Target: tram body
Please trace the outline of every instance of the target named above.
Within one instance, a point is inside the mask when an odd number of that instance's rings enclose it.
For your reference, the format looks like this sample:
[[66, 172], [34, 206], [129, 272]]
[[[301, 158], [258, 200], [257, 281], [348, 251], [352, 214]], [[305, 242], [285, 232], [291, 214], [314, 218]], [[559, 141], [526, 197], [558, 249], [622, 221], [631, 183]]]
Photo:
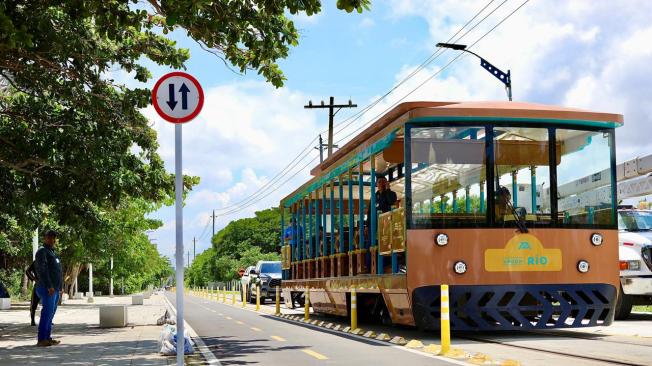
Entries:
[[[451, 329], [458, 330], [494, 330], [573, 327], [608, 325], [612, 322], [619, 283], [614, 130], [624, 122], [621, 115], [518, 102], [411, 102], [398, 105], [311, 171], [313, 178], [281, 201], [283, 211], [280, 240], [282, 246], [283, 280], [282, 289], [286, 303], [308, 291], [315, 312], [346, 316], [350, 314], [350, 291], [356, 289], [359, 316], [378, 316], [382, 321], [436, 330], [440, 323], [440, 285], [449, 284]], [[376, 206], [376, 180], [382, 175], [399, 199], [389, 212], [379, 212]], [[591, 184], [573, 185], [578, 179]]]

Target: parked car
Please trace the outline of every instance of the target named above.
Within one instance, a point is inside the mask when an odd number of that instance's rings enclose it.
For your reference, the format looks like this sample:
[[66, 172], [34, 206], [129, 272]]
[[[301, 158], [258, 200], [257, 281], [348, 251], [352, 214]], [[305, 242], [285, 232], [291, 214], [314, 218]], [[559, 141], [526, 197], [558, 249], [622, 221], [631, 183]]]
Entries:
[[249, 267], [245, 274], [249, 274], [246, 285], [245, 284], [243, 275], [243, 288], [246, 288], [247, 300], [251, 303], [255, 303], [256, 299], [256, 286], [260, 284], [260, 302], [264, 303], [267, 297], [268, 298], [274, 299], [276, 290], [281, 285], [282, 271], [280, 261], [258, 261], [254, 268]]
[[[244, 273], [241, 278], [241, 288], [246, 290], [245, 292], [241, 291], [240, 293], [241, 301], [245, 300], [250, 302], [250, 290], [249, 292], [250, 283], [253, 277], [256, 277], [255, 272], [255, 266], [250, 266], [245, 269]], [[246, 299], [243, 298], [243, 296], [246, 296]]]
[[618, 213], [619, 243], [619, 260], [621, 291], [617, 301], [615, 319], [625, 319], [630, 315], [633, 305], [652, 305], [652, 212], [645, 210], [639, 210], [629, 206], [620, 206]]

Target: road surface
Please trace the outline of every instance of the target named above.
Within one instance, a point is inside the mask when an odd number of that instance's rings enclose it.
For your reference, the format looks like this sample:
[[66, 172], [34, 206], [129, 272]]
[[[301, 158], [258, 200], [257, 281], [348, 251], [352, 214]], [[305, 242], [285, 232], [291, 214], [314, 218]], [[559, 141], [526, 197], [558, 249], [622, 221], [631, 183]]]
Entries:
[[[375, 366], [420, 365], [438, 365], [447, 366], [460, 363], [449, 362], [440, 358], [435, 358], [389, 344], [363, 340], [341, 333], [330, 332], [290, 323], [282, 319], [245, 310], [191, 295], [185, 295], [185, 320], [193, 328], [223, 365], [249, 365], [260, 364], [272, 366], [317, 365], [321, 363], [331, 365], [367, 365], [371, 363]], [[167, 292], [166, 295], [173, 305], [176, 294]]]

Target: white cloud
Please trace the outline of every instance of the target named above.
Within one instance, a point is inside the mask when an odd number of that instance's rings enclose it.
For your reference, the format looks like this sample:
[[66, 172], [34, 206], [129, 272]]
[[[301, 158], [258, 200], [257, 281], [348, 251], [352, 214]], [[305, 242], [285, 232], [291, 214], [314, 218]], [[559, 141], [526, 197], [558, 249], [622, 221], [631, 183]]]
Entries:
[[374, 26], [375, 25], [375, 21], [369, 17], [365, 17], [359, 22], [358, 26], [361, 28], [370, 28]]
[[[648, 72], [652, 59], [652, 28], [649, 24], [649, 16], [652, 12], [652, 1], [632, 1], [625, 3], [616, 3], [607, 0], [595, 1], [589, 0], [568, 2], [559, 0], [530, 2], [472, 49], [503, 70], [511, 69], [515, 99], [542, 103], [557, 104], [624, 114], [625, 126], [617, 130], [618, 161], [622, 161], [633, 156], [650, 153], [652, 149], [648, 137], [641, 133], [652, 121], [652, 105], [644, 101], [652, 100], [652, 73]], [[442, 74], [424, 87], [428, 92], [419, 91], [406, 100], [442, 98], [446, 100], [465, 99], [504, 99], [505, 95], [499, 82], [479, 66], [476, 58], [464, 56]], [[432, 44], [446, 40], [484, 5], [473, 1], [447, 1], [407, 0], [391, 3], [393, 18], [399, 20], [405, 17], [421, 17], [428, 21]], [[458, 43], [468, 44], [472, 43], [522, 2], [508, 2]], [[436, 62], [441, 66], [455, 54], [449, 51]], [[495, 2], [478, 19], [499, 4]]]
[[[218, 86], [205, 90], [205, 102], [203, 110], [197, 119], [183, 126], [183, 173], [201, 176], [201, 182], [188, 195], [184, 209], [184, 228], [186, 241], [204, 233], [204, 240], [198, 244], [197, 250], [208, 248], [210, 236], [204, 229], [213, 210], [232, 205], [248, 197], [264, 185], [293, 158], [299, 154], [322, 126], [317, 124], [317, 114], [302, 107], [310, 97], [300, 92], [287, 89], [276, 89], [263, 82], [246, 81]], [[278, 205], [280, 199], [308, 178], [308, 168], [304, 168], [298, 175], [285, 185], [281, 185], [275, 192], [262, 195], [251, 201], [251, 206], [216, 221], [216, 230], [226, 225], [227, 220], [253, 215], [255, 211]], [[174, 126], [160, 119], [150, 106], [142, 112], [154, 122], [160, 145], [159, 152], [165, 161], [167, 171], [174, 171]], [[166, 224], [153, 235], [161, 241], [174, 241], [174, 207], [164, 207], [153, 216], [163, 217]], [[305, 165], [306, 159], [298, 167]]]

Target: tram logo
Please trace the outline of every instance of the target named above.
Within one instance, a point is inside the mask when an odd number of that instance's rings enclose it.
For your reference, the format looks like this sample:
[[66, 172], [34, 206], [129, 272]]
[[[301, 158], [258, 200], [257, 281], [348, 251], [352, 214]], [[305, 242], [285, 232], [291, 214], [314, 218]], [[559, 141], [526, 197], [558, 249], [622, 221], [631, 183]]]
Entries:
[[560, 249], [545, 249], [538, 238], [530, 234], [519, 234], [510, 239], [504, 248], [500, 249], [487, 249], [485, 252], [485, 270], [491, 272], [511, 272], [534, 271], [561, 271], [562, 265], [562, 255]]

